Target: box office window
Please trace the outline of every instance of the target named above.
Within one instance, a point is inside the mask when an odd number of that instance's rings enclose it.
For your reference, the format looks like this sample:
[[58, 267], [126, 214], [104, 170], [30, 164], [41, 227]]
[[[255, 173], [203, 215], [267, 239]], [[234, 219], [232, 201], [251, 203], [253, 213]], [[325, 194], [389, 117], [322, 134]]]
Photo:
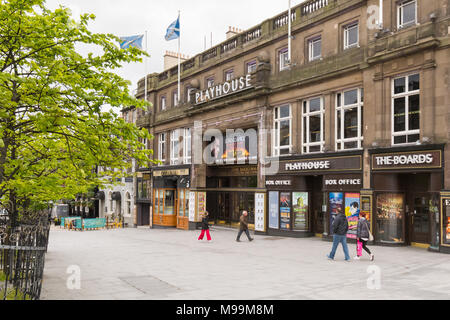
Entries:
[[323, 97], [318, 97], [316, 98], [310, 99], [303, 102], [303, 106], [302, 125], [303, 126], [302, 135], [303, 146], [302, 149], [303, 153], [314, 153], [323, 151], [325, 141], [324, 140], [325, 135], [324, 130], [324, 116]]
[[291, 153], [292, 145], [292, 120], [291, 105], [284, 105], [274, 109], [274, 126], [273, 149], [273, 156], [287, 155]]
[[392, 145], [407, 144], [412, 144], [417, 142], [420, 138], [420, 74], [414, 74], [408, 76], [400, 77], [393, 80], [392, 85]]
[[363, 89], [355, 89], [346, 91], [337, 94], [336, 99], [336, 150], [360, 149], [362, 147], [363, 135], [363, 99], [364, 94]]
[[417, 20], [417, 12], [416, 1], [414, 0], [407, 0], [409, 1], [404, 1], [400, 2], [397, 6], [397, 24], [399, 29], [402, 28], [408, 27], [416, 24]]

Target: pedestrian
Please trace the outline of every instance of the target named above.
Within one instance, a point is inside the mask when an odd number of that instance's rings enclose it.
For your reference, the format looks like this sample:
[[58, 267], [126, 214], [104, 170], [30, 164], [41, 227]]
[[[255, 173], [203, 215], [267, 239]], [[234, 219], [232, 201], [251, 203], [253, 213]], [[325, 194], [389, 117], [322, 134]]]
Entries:
[[209, 215], [208, 211], [205, 211], [203, 215], [201, 226], [202, 226], [202, 230], [198, 240], [203, 240], [205, 233], [206, 233], [207, 238], [208, 242], [211, 242], [212, 240], [210, 235], [208, 219]]
[[346, 216], [338, 206], [337, 212], [338, 212], [332, 224], [331, 229], [333, 236], [333, 243], [331, 252], [327, 255], [328, 259], [333, 260], [335, 256], [336, 250], [340, 242], [342, 245], [345, 256], [345, 261], [349, 262], [351, 261], [348, 250], [347, 241], [348, 222]]
[[245, 232], [248, 238], [249, 242], [253, 241], [254, 239], [250, 236], [248, 228], [248, 212], [244, 210], [242, 213], [242, 215], [240, 217], [240, 228], [237, 237], [236, 241], [239, 242], [240, 242], [240, 238], [243, 232]]
[[353, 259], [358, 260], [359, 260], [362, 255], [362, 249], [363, 249], [369, 254], [371, 262], [372, 261], [374, 260], [374, 256], [371, 252], [367, 246], [367, 242], [369, 241], [370, 235], [370, 230], [368, 221], [367, 221], [365, 213], [361, 212], [357, 227], [357, 256]]

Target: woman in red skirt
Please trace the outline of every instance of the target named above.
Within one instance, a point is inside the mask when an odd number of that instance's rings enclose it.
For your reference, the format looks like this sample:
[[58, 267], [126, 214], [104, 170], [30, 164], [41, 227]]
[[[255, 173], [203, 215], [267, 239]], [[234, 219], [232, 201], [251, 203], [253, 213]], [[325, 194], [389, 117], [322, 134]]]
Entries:
[[209, 229], [208, 218], [209, 214], [206, 210], [204, 213], [204, 215], [202, 221], [202, 230], [198, 240], [203, 240], [205, 234], [206, 232], [207, 239], [209, 243], [211, 240], [211, 238]]

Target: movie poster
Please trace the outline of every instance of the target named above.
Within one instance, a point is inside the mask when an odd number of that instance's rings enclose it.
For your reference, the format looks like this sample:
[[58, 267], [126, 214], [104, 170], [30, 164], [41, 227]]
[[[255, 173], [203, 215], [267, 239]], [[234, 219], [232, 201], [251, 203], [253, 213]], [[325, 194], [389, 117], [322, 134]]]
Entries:
[[283, 230], [290, 230], [291, 228], [291, 200], [290, 193], [289, 193], [284, 192], [280, 193], [280, 229]]
[[330, 193], [329, 196], [330, 217], [330, 234], [333, 234], [332, 229], [331, 227], [338, 212], [342, 212], [343, 210], [343, 193]]
[[443, 234], [443, 240], [445, 244], [450, 244], [450, 198], [443, 198], [442, 208], [443, 212], [442, 211], [443, 217], [443, 229], [444, 227]]
[[299, 230], [308, 230], [308, 193], [304, 192], [293, 192], [293, 200], [294, 225], [294, 229]]
[[279, 192], [269, 192], [269, 228], [276, 229], [280, 228], [279, 227], [279, 205], [278, 198]]
[[357, 233], [357, 227], [359, 219], [360, 209], [360, 193], [345, 193], [345, 214], [348, 221], [349, 229], [347, 234], [347, 238], [356, 239]]

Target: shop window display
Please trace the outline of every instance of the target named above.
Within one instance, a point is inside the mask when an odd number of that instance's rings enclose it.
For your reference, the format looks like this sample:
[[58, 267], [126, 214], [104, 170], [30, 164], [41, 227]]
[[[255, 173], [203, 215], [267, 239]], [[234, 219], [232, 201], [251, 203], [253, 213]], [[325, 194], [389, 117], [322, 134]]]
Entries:
[[376, 237], [379, 241], [389, 243], [404, 243], [404, 194], [380, 194], [377, 198], [376, 220], [377, 222], [377, 233]]

